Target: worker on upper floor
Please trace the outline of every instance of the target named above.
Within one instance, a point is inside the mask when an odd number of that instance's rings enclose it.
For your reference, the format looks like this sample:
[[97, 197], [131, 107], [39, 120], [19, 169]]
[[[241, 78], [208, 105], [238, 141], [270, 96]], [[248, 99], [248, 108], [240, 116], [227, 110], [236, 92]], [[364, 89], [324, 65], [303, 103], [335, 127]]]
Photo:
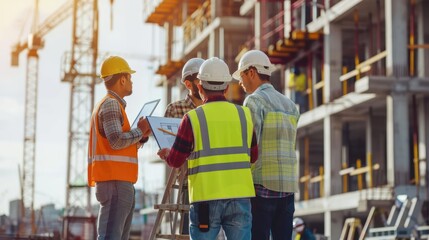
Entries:
[[100, 205], [98, 220], [98, 240], [109, 239], [116, 239], [129, 240], [131, 221], [133, 216], [135, 203], [135, 193], [134, 184], [137, 180], [138, 174], [138, 166], [137, 149], [147, 140], [151, 130], [146, 119], [139, 119], [137, 129], [131, 129], [127, 115], [125, 111], [126, 103], [123, 98], [132, 94], [132, 85], [131, 74], [135, 73], [123, 58], [116, 56], [111, 56], [104, 60], [101, 67], [101, 75], [108, 93], [95, 107], [90, 121], [90, 134], [88, 148], [88, 185], [96, 188], [96, 197]]
[[250, 198], [255, 196], [250, 168], [250, 164], [257, 160], [257, 146], [250, 112], [248, 108], [230, 103], [225, 99], [224, 95], [232, 78], [226, 63], [218, 58], [214, 57], [207, 60], [201, 65], [197, 77], [200, 81], [197, 85], [201, 97], [203, 101], [203, 105], [185, 114], [179, 127], [176, 139], [171, 149], [165, 148], [158, 152], [159, 157], [165, 160], [170, 166], [178, 168], [187, 160], [188, 168], [188, 180], [190, 208], [190, 239], [215, 239], [222, 226], [227, 239], [237, 239], [246, 240], [251, 239], [251, 227], [252, 219]]
[[[188, 92], [185, 98], [181, 100], [170, 103], [167, 107], [165, 112], [164, 117], [177, 118], [181, 118], [189, 111], [196, 108], [202, 104], [202, 100], [199, 94], [197, 86], [198, 82], [197, 75], [200, 67], [205, 60], [201, 58], [190, 58], [185, 64], [182, 70], [181, 83], [187, 88]], [[187, 213], [182, 215], [184, 219], [183, 220], [183, 228], [181, 231], [182, 234], [189, 234], [189, 218]], [[182, 197], [183, 197], [182, 202], [189, 205], [189, 200], [187, 188], [185, 187]], [[184, 186], [188, 186], [185, 183]]]
[[298, 68], [297, 66], [292, 68], [290, 73], [289, 76], [288, 87], [292, 92], [293, 99], [295, 103], [299, 106], [299, 109], [300, 113], [307, 111], [308, 104], [307, 101], [308, 96], [307, 92], [306, 79], [306, 75], [301, 72], [299, 66]]
[[294, 102], [276, 90], [270, 82], [271, 74], [275, 69], [266, 54], [258, 50], [252, 50], [245, 53], [239, 61], [238, 70], [234, 72], [233, 77], [239, 80], [244, 91], [249, 94], [245, 99], [243, 104], [250, 109], [259, 147], [259, 153], [258, 160], [252, 166], [252, 172], [256, 196], [252, 200], [252, 213], [253, 217], [252, 228], [252, 240], [268, 240], [271, 234], [273, 240], [284, 239], [290, 240], [292, 235], [292, 223], [294, 211], [294, 193], [298, 191], [298, 181], [297, 160], [295, 151], [297, 124], [300, 115]]
[[294, 240], [316, 240], [315, 236], [314, 235], [306, 226], [302, 218], [296, 217], [298, 218], [294, 218], [293, 223], [293, 227], [295, 235], [295, 236]]

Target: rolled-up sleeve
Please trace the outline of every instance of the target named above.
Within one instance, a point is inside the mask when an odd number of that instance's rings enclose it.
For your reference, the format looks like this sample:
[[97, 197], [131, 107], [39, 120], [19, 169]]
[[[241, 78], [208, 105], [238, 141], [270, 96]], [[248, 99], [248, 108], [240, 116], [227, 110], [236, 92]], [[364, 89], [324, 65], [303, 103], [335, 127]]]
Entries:
[[99, 115], [100, 122], [99, 126], [103, 128], [99, 130], [104, 134], [108, 141], [112, 149], [122, 149], [127, 147], [138, 142], [142, 139], [142, 131], [138, 128], [132, 129], [127, 132], [123, 132], [122, 128], [124, 120], [120, 106], [119, 107], [119, 102], [113, 99], [107, 99], [100, 108]]

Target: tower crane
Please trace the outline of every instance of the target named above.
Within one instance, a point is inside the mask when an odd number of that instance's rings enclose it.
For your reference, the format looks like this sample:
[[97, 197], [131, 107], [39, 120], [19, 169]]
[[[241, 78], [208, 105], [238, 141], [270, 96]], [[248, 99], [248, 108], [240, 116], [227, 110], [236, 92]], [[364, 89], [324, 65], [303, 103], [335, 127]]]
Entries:
[[25, 234], [25, 223], [26, 216], [30, 216], [31, 234], [36, 233], [34, 207], [35, 157], [36, 135], [37, 109], [38, 67], [39, 58], [38, 55], [38, 50], [43, 48], [44, 44], [43, 38], [50, 30], [54, 28], [66, 19], [71, 13], [72, 8], [71, 2], [67, 2], [63, 5], [44, 21], [39, 26], [38, 17], [38, 6], [39, 0], [35, 0], [34, 16], [30, 33], [28, 37], [28, 41], [19, 42], [13, 46], [11, 56], [11, 66], [19, 66], [19, 54], [23, 51], [27, 49], [26, 83], [25, 94], [24, 144], [23, 151], [23, 164], [21, 176], [21, 182], [22, 214], [20, 222], [21, 224], [20, 233]]

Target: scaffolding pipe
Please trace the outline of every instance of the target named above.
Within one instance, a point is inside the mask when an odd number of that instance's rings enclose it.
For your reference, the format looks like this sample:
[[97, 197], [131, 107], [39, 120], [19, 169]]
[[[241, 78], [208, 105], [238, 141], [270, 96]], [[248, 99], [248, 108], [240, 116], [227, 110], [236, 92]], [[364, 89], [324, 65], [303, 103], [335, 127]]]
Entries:
[[[368, 25], [369, 37], [369, 54], [371, 57], [374, 53], [373, 38], [373, 29], [372, 18], [372, 14], [371, 11], [368, 15], [368, 19], [369, 23]], [[369, 75], [372, 75], [373, 69], [372, 71], [372, 67], [369, 71]]]
[[[362, 190], [363, 188], [363, 178], [362, 174], [358, 174], [357, 178], [358, 182], [357, 180], [358, 184], [358, 190]], [[357, 159], [356, 164], [356, 169], [360, 169], [362, 165], [361, 160], [359, 159]]]
[[308, 96], [309, 110], [310, 110], [314, 108], [313, 99], [313, 87], [312, 74], [312, 70], [313, 54], [314, 54], [313, 52], [309, 52], [307, 58], [307, 88]]
[[[355, 66], [358, 66], [359, 64], [359, 14], [358, 10], [355, 10], [354, 13], [354, 24], [355, 28], [354, 35], [355, 55]], [[360, 78], [360, 73], [358, 70], [358, 74], [356, 76], [356, 80], [359, 80]]]
[[[343, 193], [349, 192], [348, 191], [348, 174], [344, 174], [343, 177]], [[346, 162], [342, 162], [342, 169], [347, 169], [347, 164]]]
[[319, 175], [321, 178], [319, 184], [320, 188], [319, 189], [320, 192], [319, 193], [320, 197], [323, 197], [324, 195], [324, 168], [325, 167], [321, 166], [319, 168]]
[[[381, 5], [380, 0], [378, 0], [376, 1], [377, 13], [377, 21], [376, 40], [376, 47], [377, 53], [378, 55], [381, 51]], [[377, 74], [382, 75], [383, 75], [382, 71], [382, 67], [381, 62], [378, 62], [377, 65]]]
[[415, 0], [410, 0], [410, 22], [409, 24], [410, 28], [409, 33], [410, 31], [409, 38], [410, 43], [409, 56], [409, 66], [410, 76], [413, 77], [415, 76], [415, 48], [413, 47], [415, 43], [415, 30], [414, 32], [415, 26]]
[[[346, 95], [347, 93], [347, 86], [348, 82], [347, 81], [343, 81], [342, 84], [343, 95]], [[347, 66], [343, 66], [342, 69], [342, 74], [345, 75], [348, 71], [348, 70]]]
[[419, 186], [420, 177], [419, 166], [419, 162], [418, 135], [418, 131], [417, 112], [417, 106], [416, 95], [412, 95], [412, 108], [413, 120], [412, 124], [413, 132], [413, 155], [414, 175], [414, 182], [417, 187]]
[[368, 174], [368, 188], [372, 188], [373, 186], [373, 169], [372, 158], [372, 154], [373, 153], [369, 152], [367, 154], [367, 158]]

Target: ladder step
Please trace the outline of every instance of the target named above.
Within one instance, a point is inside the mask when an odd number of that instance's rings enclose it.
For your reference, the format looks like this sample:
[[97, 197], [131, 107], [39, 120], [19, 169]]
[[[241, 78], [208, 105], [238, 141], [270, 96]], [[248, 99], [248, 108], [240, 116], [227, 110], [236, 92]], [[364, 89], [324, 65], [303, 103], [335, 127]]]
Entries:
[[[171, 186], [173, 187], [171, 188], [175, 189], [179, 189], [179, 185], [177, 184], [175, 184]], [[183, 189], [187, 189], [187, 185], [183, 185], [182, 188]]]
[[189, 211], [190, 207], [188, 204], [155, 204], [154, 207], [154, 209], [168, 210], [173, 211]]
[[157, 234], [156, 236], [157, 238], [166, 239], [175, 239], [184, 240], [188, 240], [190, 239], [189, 235], [175, 235], [161, 234]]

